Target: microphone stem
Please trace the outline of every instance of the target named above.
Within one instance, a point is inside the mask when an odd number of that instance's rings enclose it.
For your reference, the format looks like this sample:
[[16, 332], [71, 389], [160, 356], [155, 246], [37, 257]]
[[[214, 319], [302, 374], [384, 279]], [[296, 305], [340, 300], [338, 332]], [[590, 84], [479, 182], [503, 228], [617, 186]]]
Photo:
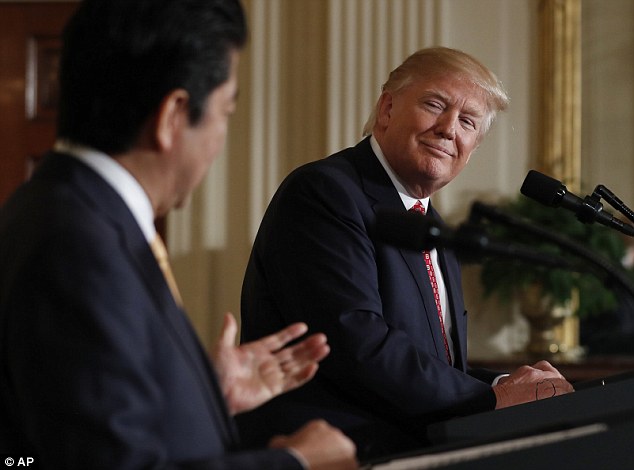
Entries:
[[611, 191], [603, 185], [598, 185], [595, 189], [593, 195], [595, 194], [603, 198], [614, 208], [627, 217], [630, 221], [634, 222], [634, 212], [621, 200]]
[[614, 279], [634, 300], [634, 286], [625, 273], [619, 270], [610, 262], [586, 249], [584, 246], [569, 238], [554, 232], [549, 231], [540, 227], [527, 222], [519, 218], [506, 213], [498, 209], [476, 201], [472, 206], [471, 211], [491, 220], [517, 228], [548, 240], [582, 258], [587, 260], [593, 265], [608, 276], [608, 279]]

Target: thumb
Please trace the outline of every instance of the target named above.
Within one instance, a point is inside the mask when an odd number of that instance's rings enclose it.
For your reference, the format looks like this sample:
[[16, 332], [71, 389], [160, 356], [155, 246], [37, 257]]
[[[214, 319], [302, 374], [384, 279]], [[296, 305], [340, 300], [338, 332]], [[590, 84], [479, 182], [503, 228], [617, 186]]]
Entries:
[[218, 347], [222, 348], [233, 347], [235, 344], [235, 339], [237, 332], [237, 325], [236, 321], [234, 317], [231, 313], [227, 312], [224, 316], [224, 320], [223, 325], [218, 343]]

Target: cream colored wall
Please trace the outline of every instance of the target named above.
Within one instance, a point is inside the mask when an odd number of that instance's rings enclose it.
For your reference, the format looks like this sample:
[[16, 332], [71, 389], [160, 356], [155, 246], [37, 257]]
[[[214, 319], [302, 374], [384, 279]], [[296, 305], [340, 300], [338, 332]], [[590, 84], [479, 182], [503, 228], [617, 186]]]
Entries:
[[630, 0], [583, 0], [582, 21], [583, 26], [582, 45], [582, 74], [583, 84], [581, 154], [583, 195], [591, 192], [597, 184], [604, 184], [630, 207], [634, 207], [634, 154], [634, 60], [634, 2]]
[[[225, 155], [214, 164], [206, 182], [194, 196], [191, 206], [169, 216], [168, 234], [176, 275], [188, 310], [205, 344], [217, 336], [222, 314], [230, 309], [239, 317], [239, 298], [242, 278], [255, 232], [270, 197], [284, 176], [300, 164], [323, 157], [341, 147], [357, 143], [364, 122], [389, 71], [415, 49], [436, 44], [459, 48], [475, 55], [497, 73], [511, 94], [511, 107], [498, 121], [468, 167], [454, 182], [433, 198], [450, 223], [463, 221], [474, 198], [492, 199], [517, 193], [531, 161], [531, 131], [536, 7], [536, 0], [246, 0], [252, 38], [242, 58], [239, 108], [232, 120], [232, 128]], [[479, 286], [473, 269], [464, 270], [467, 299], [471, 304], [471, 349], [477, 353], [492, 348], [490, 341], [477, 341], [478, 337], [494, 338], [502, 349], [517, 339], [499, 328], [511, 314], [493, 315], [479, 299]]]

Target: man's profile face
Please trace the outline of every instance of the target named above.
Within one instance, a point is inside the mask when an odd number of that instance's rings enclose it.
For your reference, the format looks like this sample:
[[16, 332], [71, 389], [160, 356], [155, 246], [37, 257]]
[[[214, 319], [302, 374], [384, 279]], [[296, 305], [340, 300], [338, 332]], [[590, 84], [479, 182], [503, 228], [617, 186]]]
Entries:
[[215, 159], [223, 150], [226, 140], [229, 124], [229, 119], [236, 107], [237, 91], [237, 77], [239, 54], [236, 50], [231, 55], [230, 75], [226, 81], [211, 92], [207, 99], [200, 121], [193, 125], [189, 125], [185, 130], [182, 137], [177, 182], [178, 197], [175, 206], [182, 207], [187, 201], [191, 193], [200, 183]]

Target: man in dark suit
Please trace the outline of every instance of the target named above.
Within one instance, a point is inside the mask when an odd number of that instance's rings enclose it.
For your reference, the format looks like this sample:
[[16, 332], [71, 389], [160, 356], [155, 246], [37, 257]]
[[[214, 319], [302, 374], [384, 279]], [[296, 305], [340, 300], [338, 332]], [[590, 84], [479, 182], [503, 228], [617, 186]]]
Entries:
[[12, 196], [0, 213], [0, 453], [33, 457], [40, 468], [81, 469], [202, 468], [248, 469], [355, 468], [354, 445], [346, 436], [322, 421], [313, 421], [291, 436], [277, 436], [266, 449], [243, 449], [232, 417], [310, 379], [328, 350], [324, 335], [315, 335], [284, 348], [306, 332], [306, 326], [298, 323], [257, 341], [235, 347], [236, 322], [229, 316], [215, 354], [215, 368], [210, 364], [186, 318], [159, 244], [155, 251], [154, 219], [185, 203], [224, 144], [229, 117], [236, 105], [238, 56], [247, 36], [244, 15], [238, 0], [84, 0], [66, 28], [61, 65], [58, 142], [31, 179]]
[[[549, 364], [543, 361], [503, 377], [490, 371], [472, 370], [467, 366], [467, 313], [463, 302], [459, 264], [451, 250], [439, 249], [424, 253], [398, 249], [384, 243], [375, 234], [376, 213], [382, 209], [425, 212], [440, 221], [428, 199], [461, 171], [493, 122], [496, 113], [507, 106], [508, 97], [495, 76], [471, 56], [449, 48], [430, 48], [415, 53], [391, 73], [364, 132], [370, 135], [354, 147], [296, 169], [286, 178], [271, 201], [256, 238], [242, 289], [242, 338], [247, 341], [299, 320], [328, 335], [332, 351], [310, 385], [277, 399], [239, 421], [247, 424], [255, 417], [284, 415], [285, 422], [278, 422], [278, 432], [320, 415], [354, 438], [360, 455], [364, 457], [425, 445], [425, 425], [439, 419], [501, 407], [571, 391], [573, 387]], [[264, 438], [253, 433], [250, 437], [255, 440]]]

